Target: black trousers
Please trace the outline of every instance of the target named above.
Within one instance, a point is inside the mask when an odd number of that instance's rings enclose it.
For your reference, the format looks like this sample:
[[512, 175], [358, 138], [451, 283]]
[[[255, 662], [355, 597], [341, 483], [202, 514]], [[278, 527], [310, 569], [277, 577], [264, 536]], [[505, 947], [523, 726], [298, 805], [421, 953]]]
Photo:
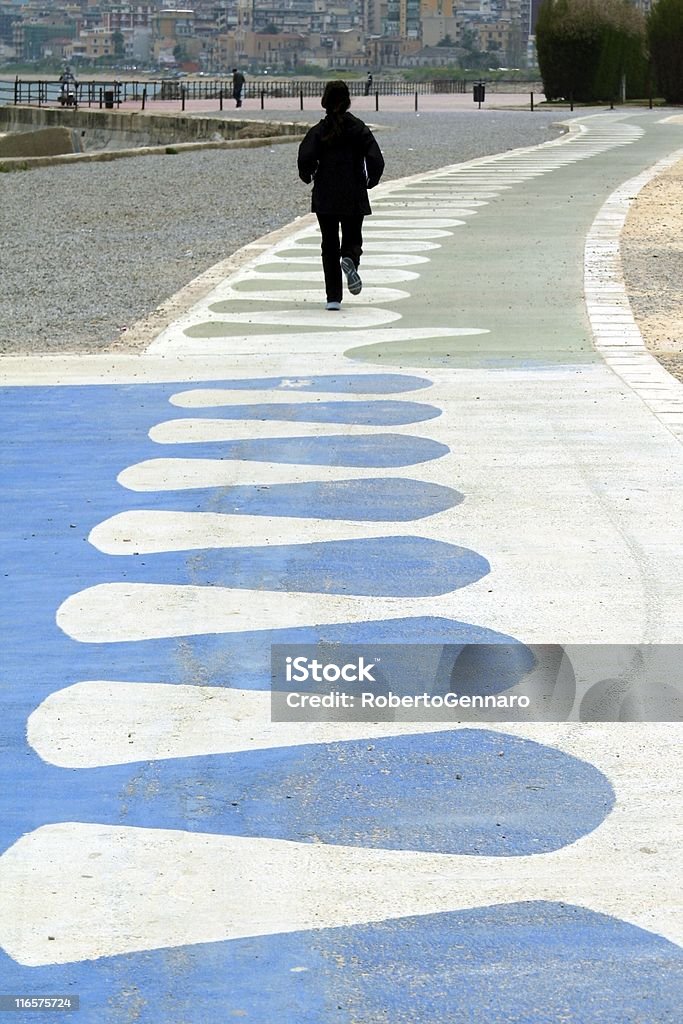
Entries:
[[[363, 215], [338, 216], [318, 213], [317, 217], [322, 235], [321, 249], [327, 301], [342, 301], [342, 274], [339, 260], [344, 257], [350, 257], [358, 268], [362, 252], [362, 233]], [[340, 242], [340, 226], [341, 228], [341, 245]]]

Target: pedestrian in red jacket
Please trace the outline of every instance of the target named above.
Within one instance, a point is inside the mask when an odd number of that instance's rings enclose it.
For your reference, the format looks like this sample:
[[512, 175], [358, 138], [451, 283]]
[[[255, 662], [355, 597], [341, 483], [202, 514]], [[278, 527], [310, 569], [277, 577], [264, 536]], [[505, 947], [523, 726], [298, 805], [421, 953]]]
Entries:
[[326, 85], [321, 101], [326, 117], [309, 130], [298, 149], [298, 176], [307, 184], [313, 180], [312, 211], [316, 213], [322, 236], [321, 250], [328, 310], [341, 309], [343, 270], [351, 294], [359, 294], [363, 285], [358, 270], [362, 251], [362, 226], [364, 217], [371, 214], [367, 191], [378, 183], [384, 170], [384, 159], [373, 134], [366, 124], [348, 112], [351, 103], [348, 87], [344, 81], [331, 81]]

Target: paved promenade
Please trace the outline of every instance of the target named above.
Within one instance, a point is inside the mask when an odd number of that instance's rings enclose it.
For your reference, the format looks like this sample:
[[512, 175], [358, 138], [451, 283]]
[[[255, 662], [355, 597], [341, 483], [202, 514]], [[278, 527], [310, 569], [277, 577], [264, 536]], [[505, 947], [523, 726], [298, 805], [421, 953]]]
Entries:
[[666, 1024], [676, 1021], [683, 996], [680, 725], [672, 722], [580, 721], [580, 679], [560, 716], [514, 723], [271, 723], [270, 644], [331, 643], [472, 644], [683, 644], [681, 546], [683, 523], [683, 388], [644, 351], [621, 283], [617, 237], [630, 200], [653, 172], [683, 155], [683, 129], [662, 110], [589, 115], [555, 143], [468, 162], [379, 187], [366, 226], [362, 292], [335, 313], [325, 311], [317, 229], [310, 216], [247, 249], [139, 355], [4, 357], [3, 434], [10, 440], [2, 546], [9, 597], [4, 617], [7, 686], [0, 750], [0, 892], [0, 993], [81, 995], [80, 1022], [315, 1024]]
[[[218, 97], [205, 99], [186, 99], [184, 111], [191, 114], [220, 113], [247, 120], [262, 109], [266, 112], [298, 112], [302, 109], [299, 97], [279, 97], [264, 95], [262, 108], [258, 80], [248, 84], [248, 92], [241, 107], [237, 108], [232, 96], [224, 96], [222, 106]], [[532, 106], [530, 91], [512, 92], [495, 92], [489, 87], [481, 108], [473, 99], [472, 87], [465, 93], [431, 94], [418, 94], [417, 111], [470, 111], [523, 108]], [[408, 92], [404, 95], [380, 95], [377, 100], [374, 93], [369, 96], [354, 96], [352, 106], [357, 115], [368, 121], [373, 113], [389, 112], [415, 112], [415, 92]], [[179, 113], [182, 108], [182, 98], [170, 100], [148, 100], [145, 106], [145, 113]], [[304, 96], [303, 111], [320, 115], [320, 96]], [[141, 111], [141, 100], [128, 99], [117, 105], [117, 109]], [[534, 93], [535, 109], [544, 101], [544, 95], [538, 91]], [[564, 113], [563, 107], [558, 107], [559, 113]]]

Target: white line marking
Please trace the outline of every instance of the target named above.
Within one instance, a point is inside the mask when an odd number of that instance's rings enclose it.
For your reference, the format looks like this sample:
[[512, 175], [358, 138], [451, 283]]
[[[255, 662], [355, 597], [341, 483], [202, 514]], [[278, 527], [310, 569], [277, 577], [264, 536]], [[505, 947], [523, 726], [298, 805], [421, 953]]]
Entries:
[[248, 440], [259, 438], [338, 436], [341, 432], [346, 436], [370, 435], [397, 429], [402, 430], [407, 424], [386, 425], [302, 422], [287, 422], [283, 417], [279, 419], [275, 415], [272, 420], [261, 420], [253, 419], [245, 421], [213, 418], [189, 418], [165, 421], [154, 426], [149, 432], [149, 437], [158, 444], [208, 443], [221, 441]]
[[[206, 321], [214, 326], [218, 324], [226, 324], [225, 335], [229, 334], [228, 325], [233, 324], [249, 325], [247, 324], [282, 326], [289, 327], [330, 326], [332, 322], [337, 326], [355, 328], [368, 328], [392, 322], [402, 318], [399, 313], [388, 310], [358, 306], [342, 305], [342, 309], [332, 314], [325, 309], [317, 310], [308, 309], [256, 310], [252, 312], [234, 313], [207, 314]], [[324, 300], [320, 291], [316, 296], [317, 301], [323, 306]]]
[[191, 489], [196, 488], [242, 486], [267, 486], [268, 484], [325, 481], [367, 477], [369, 471], [378, 476], [401, 471], [394, 468], [387, 470], [364, 467], [351, 467], [292, 464], [237, 460], [186, 458], [160, 458], [142, 461], [123, 470], [117, 478], [118, 483], [130, 490], [142, 492]]
[[[385, 285], [410, 281], [418, 279], [419, 275], [411, 271], [379, 267], [375, 268], [365, 267], [365, 261], [363, 261], [362, 272], [363, 285]], [[315, 282], [322, 284], [324, 279], [322, 268], [316, 271], [273, 271], [253, 270], [243, 278], [257, 280], [261, 282], [276, 281]]]
[[[302, 518], [215, 513], [206, 511], [190, 512], [176, 512], [150, 509], [125, 512], [110, 517], [93, 528], [88, 539], [93, 546], [104, 553], [121, 556], [156, 552], [202, 550], [259, 545], [299, 544], [311, 531], [315, 530], [315, 541], [337, 541], [387, 535], [387, 521], [373, 522], [348, 522], [341, 520], [314, 520]], [[390, 525], [393, 534], [397, 524], [402, 532], [415, 533], [414, 521]]]
[[[358, 596], [354, 595], [256, 590], [194, 585], [110, 583], [92, 586], [70, 596], [59, 607], [56, 617], [57, 625], [69, 636], [82, 643], [111, 643], [170, 637], [189, 636], [308, 626], [312, 623], [356, 622], [407, 614], [408, 603], [419, 608], [424, 599], [414, 599]], [[433, 598], [430, 610], [435, 614]]]
[[[313, 303], [324, 306], [324, 292], [320, 289], [300, 289], [284, 287], [273, 291], [265, 291], [250, 289], [231, 288], [221, 292], [220, 297], [211, 302], [208, 308], [213, 312], [219, 313], [221, 317], [232, 316], [226, 308], [217, 309], [216, 307], [230, 301], [278, 302]], [[400, 289], [377, 287], [364, 288], [362, 293], [352, 300], [358, 305], [365, 305], [377, 303], [388, 303], [411, 297], [410, 293]], [[280, 315], [298, 314], [297, 310], [285, 310]], [[251, 312], [240, 316], [253, 317]], [[268, 312], [268, 316], [274, 315]], [[329, 322], [329, 317], [325, 322]]]
[[[358, 392], [310, 391], [299, 389], [299, 381], [294, 377], [288, 384], [268, 391], [244, 391], [221, 388], [201, 388], [184, 390], [171, 395], [168, 402], [174, 406], [182, 408], [219, 408], [223, 405], [257, 404], [281, 401], [285, 398], [288, 403], [325, 402], [347, 402], [381, 400], [401, 400], [407, 395], [411, 401], [426, 401], [430, 389], [417, 386], [413, 389], [397, 392], [382, 393], [357, 391]], [[302, 385], [309, 382], [309, 378], [302, 381]]]
[[44, 761], [65, 768], [85, 768], [152, 760], [217, 754], [404, 734], [447, 731], [453, 724], [431, 723], [314, 722], [274, 723], [270, 721], [270, 691], [257, 691], [220, 687], [98, 680], [81, 682], [51, 694], [31, 715], [28, 721], [28, 741]]

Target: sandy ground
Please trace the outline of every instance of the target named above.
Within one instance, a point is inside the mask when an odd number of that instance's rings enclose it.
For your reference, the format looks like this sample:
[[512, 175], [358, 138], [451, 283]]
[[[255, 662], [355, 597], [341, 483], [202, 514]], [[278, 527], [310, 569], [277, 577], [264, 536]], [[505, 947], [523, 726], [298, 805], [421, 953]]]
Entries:
[[639, 193], [629, 212], [621, 239], [621, 255], [626, 286], [635, 318], [648, 348], [674, 376], [683, 382], [683, 275], [680, 270], [683, 251], [683, 160], [655, 179]]

